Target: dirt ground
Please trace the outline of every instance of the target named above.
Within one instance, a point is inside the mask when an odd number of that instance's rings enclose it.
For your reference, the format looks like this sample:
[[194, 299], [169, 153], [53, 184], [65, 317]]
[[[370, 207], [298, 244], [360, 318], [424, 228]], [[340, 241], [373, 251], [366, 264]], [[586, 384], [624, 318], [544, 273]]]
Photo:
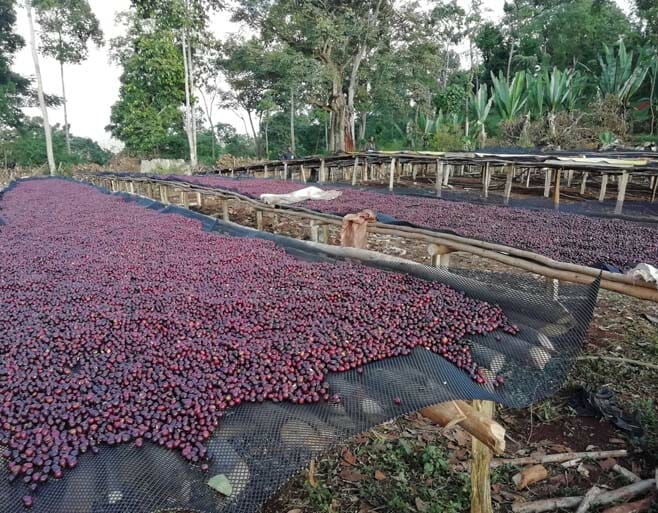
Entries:
[[[549, 477], [523, 490], [517, 490], [511, 478], [522, 470], [522, 466], [503, 465], [492, 470], [492, 494], [495, 511], [509, 512], [514, 504], [546, 498], [583, 495], [594, 485], [604, 489], [614, 489], [629, 483], [612, 468], [619, 464], [642, 478], [653, 477], [658, 458], [658, 305], [602, 290], [583, 352], [559, 395], [523, 410], [497, 409], [496, 418], [507, 429], [507, 448], [503, 458], [577, 451], [627, 449], [628, 456], [620, 459], [584, 460], [570, 469], [558, 464], [546, 464]], [[266, 513], [410, 512], [455, 513], [470, 510], [468, 465], [472, 438], [458, 427], [445, 430], [435, 426], [417, 413], [398, 419], [355, 437], [315, 462], [311, 469], [293, 479], [265, 507]], [[578, 386], [597, 388], [603, 384], [614, 390], [617, 403], [621, 408], [638, 416], [644, 429], [644, 435], [634, 437], [614, 427], [610, 421], [590, 416], [579, 416], [569, 402]], [[425, 244], [406, 244], [396, 237], [370, 236], [368, 248], [429, 264]], [[310, 239], [310, 228], [283, 216], [265, 217], [265, 230], [302, 239]], [[452, 254], [451, 265], [467, 268], [514, 271], [505, 266], [469, 256]], [[255, 226], [255, 214], [232, 206], [231, 219], [247, 226]], [[203, 212], [217, 216], [217, 204], [206, 202]], [[331, 228], [328, 235], [332, 244], [339, 241], [338, 229]], [[603, 360], [598, 357], [623, 358], [630, 361]], [[601, 506], [590, 511], [603, 511]], [[658, 512], [655, 504], [651, 511]]]

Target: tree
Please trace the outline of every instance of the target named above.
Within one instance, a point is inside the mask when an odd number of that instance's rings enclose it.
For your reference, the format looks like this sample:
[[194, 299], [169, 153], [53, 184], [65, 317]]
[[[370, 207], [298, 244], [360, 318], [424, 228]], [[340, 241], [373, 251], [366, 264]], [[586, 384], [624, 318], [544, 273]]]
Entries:
[[98, 19], [95, 16], [87, 0], [33, 0], [38, 23], [41, 29], [41, 54], [55, 58], [59, 62], [64, 113], [64, 126], [67, 150], [71, 152], [64, 71], [64, 64], [78, 64], [86, 60], [88, 53], [88, 44], [91, 39], [97, 46], [103, 45], [103, 36]]
[[118, 101], [112, 107], [110, 124], [108, 128], [112, 134], [124, 143], [128, 152], [134, 155], [150, 157], [166, 155], [178, 158], [182, 156], [176, 150], [181, 147], [178, 140], [184, 133], [179, 109], [184, 100], [184, 80], [183, 61], [180, 48], [174, 43], [173, 33], [165, 31], [138, 33], [132, 32], [128, 50], [124, 47], [126, 40], [112, 42], [122, 48], [120, 52], [115, 52], [115, 58], [119, 58], [124, 70], [120, 79], [121, 84]]
[[359, 69], [370, 52], [376, 52], [390, 25], [393, 2], [389, 0], [342, 0], [331, 2], [312, 0], [301, 2], [294, 0], [245, 0], [234, 10], [234, 20], [246, 22], [259, 29], [265, 42], [276, 41], [287, 44], [292, 50], [320, 63], [330, 81], [331, 87], [323, 106], [331, 115], [331, 131], [334, 151], [350, 151], [354, 150], [355, 100], [360, 81]]
[[198, 160], [197, 149], [197, 127], [194, 95], [196, 87], [195, 58], [195, 50], [203, 46], [204, 41], [208, 40], [207, 29], [208, 17], [212, 12], [222, 8], [223, 0], [131, 0], [139, 17], [150, 20], [161, 29], [170, 31], [176, 38], [181, 47], [183, 60], [185, 109], [184, 114], [184, 125], [190, 153], [190, 164], [193, 170], [197, 167]]
[[11, 70], [14, 54], [25, 45], [23, 38], [14, 32], [16, 17], [13, 0], [1, 0], [0, 5], [0, 130], [4, 131], [18, 126], [23, 118], [21, 107], [27, 103], [31, 96], [30, 81]]
[[53, 150], [51, 128], [49, 122], [46, 101], [40, 69], [34, 25], [33, 21], [31, 0], [25, 0], [25, 5], [28, 21], [28, 25], [30, 33], [30, 40], [32, 56], [34, 64], [38, 95], [39, 102], [42, 114], [42, 119], [46, 143], [47, 158], [50, 175], [52, 176], [56, 174], [56, 167]]

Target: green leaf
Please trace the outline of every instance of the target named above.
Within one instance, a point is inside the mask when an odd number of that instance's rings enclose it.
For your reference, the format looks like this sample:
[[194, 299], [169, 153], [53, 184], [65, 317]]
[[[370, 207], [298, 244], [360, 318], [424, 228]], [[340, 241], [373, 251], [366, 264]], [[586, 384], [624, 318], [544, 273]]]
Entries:
[[232, 485], [228, 479], [224, 474], [218, 474], [210, 479], [206, 484], [221, 494], [226, 496], [230, 496], [233, 491]]

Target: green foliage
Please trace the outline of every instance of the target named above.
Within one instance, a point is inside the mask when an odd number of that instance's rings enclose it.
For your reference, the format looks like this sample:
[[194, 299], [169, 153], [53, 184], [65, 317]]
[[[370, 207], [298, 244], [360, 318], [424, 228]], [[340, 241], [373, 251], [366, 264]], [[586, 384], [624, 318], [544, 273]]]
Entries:
[[[8, 164], [29, 168], [40, 167], [46, 164], [46, 147], [42, 124], [40, 118], [29, 119], [16, 131], [12, 134], [10, 139], [3, 145], [3, 161], [6, 156]], [[52, 128], [53, 150], [56, 162], [60, 163], [65, 168], [75, 165], [86, 164], [92, 164], [103, 165], [107, 164], [111, 156], [109, 152], [103, 149], [95, 142], [89, 138], [71, 137], [71, 154], [67, 152], [64, 132], [60, 127], [56, 126]]]
[[19, 35], [14, 32], [16, 20], [16, 15], [13, 0], [0, 0], [0, 130], [18, 126], [23, 118], [21, 107], [26, 104], [31, 94], [29, 80], [17, 74], [11, 70], [14, 54], [24, 46], [25, 42]]
[[616, 96], [623, 105], [627, 105], [643, 83], [648, 71], [648, 67], [645, 62], [635, 57], [634, 51], [627, 51], [624, 42], [620, 41], [616, 48], [604, 45], [604, 54], [598, 57], [601, 70], [598, 80], [598, 91], [601, 96], [611, 95]]
[[502, 120], [507, 121], [512, 121], [525, 114], [525, 108], [527, 100], [525, 72], [519, 70], [513, 77], [509, 84], [501, 72], [498, 77], [492, 75], [493, 91], [493, 98], [498, 112]]
[[91, 41], [98, 46], [103, 45], [103, 34], [98, 20], [94, 14], [87, 0], [33, 0], [33, 5], [40, 28], [41, 53], [54, 58], [61, 63], [77, 64], [86, 60], [88, 53], [88, 42]]
[[434, 106], [437, 110], [446, 114], [460, 114], [463, 112], [467, 97], [467, 94], [465, 88], [455, 84], [454, 84], [440, 90], [435, 94], [433, 102]]
[[132, 155], [143, 157], [183, 158], [186, 149], [180, 142], [183, 131], [182, 118], [179, 108], [184, 100], [184, 78], [182, 54], [179, 48], [173, 44], [172, 33], [163, 31], [140, 34], [135, 40], [132, 53], [125, 55], [124, 70], [121, 76], [121, 84], [118, 102], [113, 105], [111, 115], [111, 123], [108, 127], [113, 136], [125, 143], [127, 152]]

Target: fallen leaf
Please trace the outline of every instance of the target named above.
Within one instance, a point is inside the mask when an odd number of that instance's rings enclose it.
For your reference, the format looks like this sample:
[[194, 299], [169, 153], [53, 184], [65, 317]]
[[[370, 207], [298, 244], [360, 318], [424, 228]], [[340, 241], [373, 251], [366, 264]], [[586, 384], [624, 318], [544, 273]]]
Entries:
[[416, 509], [421, 513], [424, 513], [428, 511], [429, 507], [429, 505], [419, 497], [416, 497], [415, 500]]
[[367, 477], [362, 474], [356, 471], [349, 468], [345, 468], [339, 473], [340, 478], [346, 481], [353, 482], [358, 482], [363, 481]]
[[315, 471], [316, 469], [315, 460], [311, 460], [309, 467], [308, 474], [308, 481], [312, 488], [316, 488], [317, 486], [317, 482], [315, 478]]
[[345, 463], [349, 465], [355, 465], [357, 460], [356, 457], [349, 449], [345, 448], [342, 452], [342, 458]]
[[233, 489], [231, 484], [227, 477], [223, 474], [219, 474], [214, 476], [208, 480], [207, 485], [223, 495], [228, 496], [232, 494]]
[[548, 470], [542, 465], [534, 465], [526, 468], [519, 473], [513, 476], [513, 480], [516, 485], [518, 491], [528, 487], [530, 485], [548, 478]]
[[386, 475], [381, 471], [380, 470], [376, 470], [374, 474], [374, 478], [379, 481], [386, 479]]

